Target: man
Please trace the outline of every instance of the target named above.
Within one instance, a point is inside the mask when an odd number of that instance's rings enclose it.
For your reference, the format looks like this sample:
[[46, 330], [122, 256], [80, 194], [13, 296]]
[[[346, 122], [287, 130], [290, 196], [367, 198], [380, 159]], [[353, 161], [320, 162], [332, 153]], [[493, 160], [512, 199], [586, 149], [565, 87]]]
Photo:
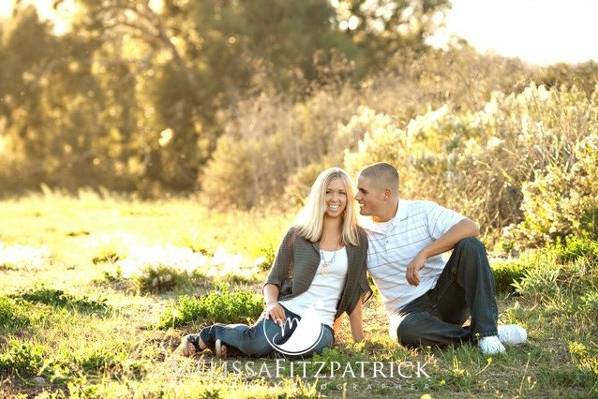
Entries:
[[[494, 280], [483, 244], [475, 237], [479, 235], [479, 227], [468, 218], [430, 201], [411, 201], [398, 198], [399, 177], [397, 170], [387, 163], [377, 163], [363, 169], [358, 178], [356, 199], [360, 205], [360, 214], [372, 217], [365, 225], [369, 240], [368, 257], [368, 269], [381, 293], [389, 318], [389, 330], [391, 337], [408, 346], [457, 344], [463, 342], [477, 342], [483, 354], [494, 354], [506, 351], [503, 344], [519, 344], [526, 341], [527, 333], [522, 327], [515, 325], [497, 326], [498, 313], [495, 297]], [[440, 255], [448, 250], [454, 250], [446, 263]], [[461, 325], [471, 315], [471, 325], [466, 327]]]

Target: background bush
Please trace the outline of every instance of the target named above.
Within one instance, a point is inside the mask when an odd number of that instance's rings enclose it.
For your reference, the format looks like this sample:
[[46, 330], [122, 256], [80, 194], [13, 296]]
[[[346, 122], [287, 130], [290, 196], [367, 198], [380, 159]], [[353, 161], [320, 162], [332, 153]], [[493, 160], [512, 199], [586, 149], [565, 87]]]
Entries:
[[[593, 209], [596, 203], [595, 168], [595, 134], [590, 132], [598, 131], [598, 105], [596, 92], [590, 98], [576, 88], [548, 89], [531, 85], [520, 94], [493, 93], [492, 99], [478, 112], [455, 112], [445, 106], [411, 120], [403, 131], [386, 115], [362, 109], [362, 117], [371, 120], [367, 125], [373, 126], [359, 142], [357, 150], [345, 152], [344, 166], [354, 174], [369, 163], [385, 161], [395, 164], [401, 175], [400, 196], [431, 199], [465, 214], [477, 221], [485, 231], [520, 223], [529, 213], [529, 218], [543, 218], [546, 212], [539, 209], [546, 201], [536, 193], [528, 195], [527, 203], [520, 210], [525, 190], [531, 191], [536, 177], [534, 171], [558, 170], [567, 176], [566, 181], [555, 182], [554, 190], [544, 190], [555, 202], [561, 192], [571, 193], [571, 213], [583, 214]], [[566, 222], [573, 224], [570, 217]]]

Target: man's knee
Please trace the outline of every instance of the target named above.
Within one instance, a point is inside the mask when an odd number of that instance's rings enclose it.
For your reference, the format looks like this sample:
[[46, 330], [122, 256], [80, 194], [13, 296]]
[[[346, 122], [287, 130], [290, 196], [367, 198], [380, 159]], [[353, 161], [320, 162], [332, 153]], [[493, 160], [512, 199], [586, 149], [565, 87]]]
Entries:
[[411, 313], [403, 318], [398, 327], [397, 336], [400, 344], [406, 346], [416, 346], [420, 345], [421, 341], [421, 326], [419, 322], [420, 316], [416, 313]]
[[485, 251], [485, 248], [483, 244], [478, 238], [474, 237], [468, 237], [463, 239], [458, 242], [455, 248], [464, 251]]

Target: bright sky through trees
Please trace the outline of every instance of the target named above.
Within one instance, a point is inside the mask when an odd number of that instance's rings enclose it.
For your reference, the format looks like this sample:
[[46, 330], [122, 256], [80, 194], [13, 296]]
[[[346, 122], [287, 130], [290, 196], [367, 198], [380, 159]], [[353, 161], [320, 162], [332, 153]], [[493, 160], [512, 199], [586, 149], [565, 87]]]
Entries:
[[[573, 63], [591, 60], [598, 61], [598, 46], [595, 39], [598, 35], [598, 1], [592, 0], [452, 0], [453, 6], [447, 17], [445, 30], [429, 40], [434, 45], [442, 47], [448, 40], [450, 33], [464, 38], [479, 51], [491, 51], [498, 54], [511, 57], [518, 57], [528, 62], [543, 65], [558, 62], [568, 62]], [[52, 8], [52, 0], [28, 0], [36, 4], [42, 17], [53, 20], [56, 34], [64, 32], [69, 28], [65, 18], [73, 9], [73, 0], [67, 0], [57, 11]], [[13, 0], [0, 0], [0, 17], [10, 15]]]
[[598, 1], [592, 0], [452, 0], [452, 9], [447, 16], [445, 33], [435, 36], [435, 42], [440, 45], [448, 39], [446, 33], [451, 33], [464, 38], [479, 51], [492, 51], [498, 54], [510, 57], [518, 57], [528, 62], [543, 65], [558, 62], [568, 62], [573, 63], [591, 60], [598, 61], [598, 22]]

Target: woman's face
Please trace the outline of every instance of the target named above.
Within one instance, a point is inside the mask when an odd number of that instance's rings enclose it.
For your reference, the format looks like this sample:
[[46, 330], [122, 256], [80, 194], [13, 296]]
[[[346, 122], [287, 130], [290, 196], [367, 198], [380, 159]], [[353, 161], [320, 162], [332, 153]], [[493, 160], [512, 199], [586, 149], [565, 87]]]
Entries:
[[336, 178], [330, 181], [326, 189], [326, 208], [325, 215], [328, 217], [342, 217], [343, 214], [347, 205], [347, 194], [343, 180]]

